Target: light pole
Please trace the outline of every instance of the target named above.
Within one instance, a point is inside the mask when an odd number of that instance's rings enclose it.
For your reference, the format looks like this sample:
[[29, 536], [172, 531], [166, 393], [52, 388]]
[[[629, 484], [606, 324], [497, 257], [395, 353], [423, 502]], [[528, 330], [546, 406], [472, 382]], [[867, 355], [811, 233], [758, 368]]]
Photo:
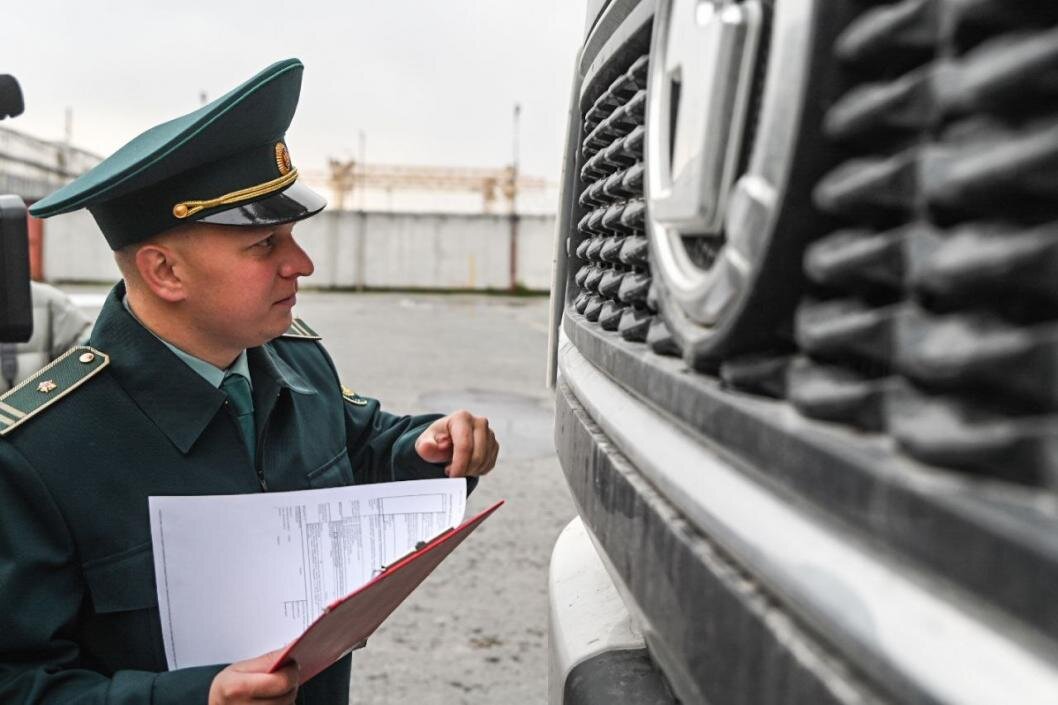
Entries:
[[359, 204], [360, 210], [366, 209], [366, 196], [365, 192], [366, 176], [366, 135], [364, 129], [358, 129], [358, 154], [357, 159], [359, 166], [359, 182]]
[[510, 209], [509, 220], [510, 231], [509, 246], [509, 289], [513, 292], [517, 290], [518, 262], [517, 252], [518, 242], [519, 218], [517, 210], [517, 199], [519, 164], [519, 127], [521, 108], [520, 103], [515, 102], [513, 107], [512, 130], [512, 160], [510, 172], [510, 180], [508, 193]]

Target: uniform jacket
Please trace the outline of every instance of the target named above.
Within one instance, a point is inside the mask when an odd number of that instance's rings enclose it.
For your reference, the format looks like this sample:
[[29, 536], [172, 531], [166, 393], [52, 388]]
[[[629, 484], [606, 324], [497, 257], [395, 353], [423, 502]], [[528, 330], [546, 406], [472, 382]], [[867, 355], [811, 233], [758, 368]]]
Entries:
[[[92, 323], [63, 292], [49, 285], [33, 281], [31, 285], [33, 332], [29, 341], [8, 346], [0, 343], [0, 357], [13, 355], [15, 384], [25, 379], [70, 348], [82, 342], [88, 335]], [[0, 373], [0, 394], [7, 390], [9, 385], [4, 373]], [[0, 362], [0, 372], [6, 367]]]
[[[90, 345], [111, 358], [108, 366], [0, 440], [0, 702], [129, 705], [206, 704], [210, 682], [223, 665], [166, 671], [157, 606], [147, 502], [149, 495], [221, 494], [295, 490], [380, 481], [442, 477], [443, 470], [418, 458], [413, 441], [436, 416], [400, 417], [383, 412], [378, 403], [343, 391], [330, 358], [315, 339], [282, 337], [249, 351], [257, 434], [257, 464], [252, 463], [223, 395], [182, 362], [123, 308], [124, 288], [120, 283], [111, 293], [91, 334]], [[301, 687], [298, 703], [332, 705], [348, 702], [349, 656]]]

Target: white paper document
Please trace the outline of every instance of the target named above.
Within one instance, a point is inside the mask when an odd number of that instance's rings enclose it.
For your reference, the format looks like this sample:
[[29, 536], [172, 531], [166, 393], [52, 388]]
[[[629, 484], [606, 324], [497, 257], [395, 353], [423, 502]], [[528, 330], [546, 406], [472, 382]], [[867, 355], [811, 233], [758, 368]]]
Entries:
[[149, 506], [160, 616], [169, 669], [234, 662], [280, 648], [301, 634], [333, 602], [364, 584], [389, 564], [415, 549], [417, 542], [427, 540], [463, 521], [466, 501], [466, 482], [463, 478], [409, 481], [303, 491], [236, 495], [149, 497]]

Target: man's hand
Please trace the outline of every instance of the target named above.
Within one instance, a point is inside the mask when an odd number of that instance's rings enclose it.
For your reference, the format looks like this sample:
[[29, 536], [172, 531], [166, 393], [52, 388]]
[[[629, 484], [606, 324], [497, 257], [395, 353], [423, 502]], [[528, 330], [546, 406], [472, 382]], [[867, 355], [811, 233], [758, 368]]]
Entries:
[[267, 672], [279, 655], [280, 651], [274, 651], [255, 658], [231, 664], [216, 675], [211, 684], [208, 701], [209, 705], [238, 705], [251, 702], [255, 705], [293, 705], [299, 685], [299, 674], [297, 665], [293, 661], [274, 673]]
[[487, 418], [472, 415], [463, 409], [434, 422], [416, 439], [415, 448], [420, 457], [427, 462], [436, 463], [446, 462], [445, 473], [452, 478], [484, 475], [494, 467], [500, 449], [494, 433], [490, 430]]

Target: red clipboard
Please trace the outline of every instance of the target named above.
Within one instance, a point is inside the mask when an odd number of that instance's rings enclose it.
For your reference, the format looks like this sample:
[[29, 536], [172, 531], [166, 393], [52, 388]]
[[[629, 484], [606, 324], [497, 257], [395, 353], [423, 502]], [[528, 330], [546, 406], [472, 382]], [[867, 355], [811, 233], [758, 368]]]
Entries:
[[412, 591], [478, 526], [505, 502], [501, 500], [458, 526], [441, 533], [424, 545], [387, 566], [380, 574], [350, 594], [334, 602], [296, 639], [285, 648], [268, 671], [274, 672], [291, 660], [296, 661], [300, 669], [300, 682], [304, 683], [356, 648], [364, 645], [367, 639]]

